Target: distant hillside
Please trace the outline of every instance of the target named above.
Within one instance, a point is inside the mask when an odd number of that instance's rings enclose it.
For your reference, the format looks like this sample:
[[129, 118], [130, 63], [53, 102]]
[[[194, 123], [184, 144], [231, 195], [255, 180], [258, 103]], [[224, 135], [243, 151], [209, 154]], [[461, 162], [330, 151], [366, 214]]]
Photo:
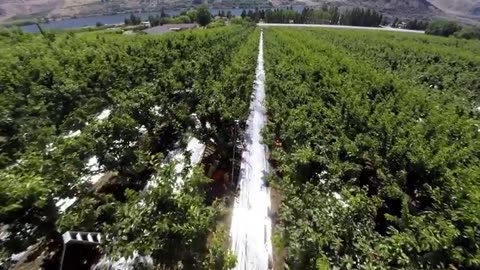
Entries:
[[[419, 17], [428, 18], [434, 16], [456, 18], [465, 20], [466, 18], [468, 22], [476, 21], [480, 22], [480, 0], [297, 0], [297, 2], [309, 5], [321, 5], [324, 3], [329, 3], [344, 7], [352, 7], [350, 6], [372, 8], [392, 16], [405, 17]], [[274, 0], [279, 1], [284, 4], [290, 0]]]
[[398, 13], [403, 14], [424, 14], [428, 15], [438, 13], [439, 11], [436, 7], [426, 0], [378, 0], [374, 1], [364, 0], [353, 0], [352, 2], [358, 5], [372, 8], [383, 11], [390, 14], [394, 15]]
[[11, 20], [33, 19], [45, 17], [54, 18], [108, 14], [147, 10], [152, 11], [157, 11], [161, 9], [187, 8], [196, 3], [208, 2], [211, 6], [219, 8], [226, 8], [239, 6], [244, 7], [267, 6], [270, 0], [0, 0], [0, 21]]
[[19, 19], [25, 18], [29, 16], [33, 16], [37, 17], [48, 16], [49, 12], [62, 5], [63, 0], [0, 0], [0, 21], [10, 18], [15, 17]]
[[480, 0], [429, 0], [431, 3], [443, 11], [448, 14], [452, 14], [462, 16], [472, 17], [472, 16], [480, 18]]
[[[153, 9], [162, 7], [169, 8], [182, 8], [191, 6], [193, 0], [0, 0], [0, 21], [45, 17], [64, 17], [94, 15], [145, 9]], [[363, 7], [372, 8], [392, 16], [407, 17], [455, 16], [456, 17], [480, 20], [480, 0], [208, 0], [208, 2], [216, 7], [229, 7], [250, 5], [271, 2], [274, 6], [296, 4], [305, 4], [311, 6], [318, 6], [324, 3], [331, 3], [343, 7]]]
[[426, 0], [298, 0], [298, 2], [304, 3], [308, 5], [320, 5], [324, 3], [330, 3], [342, 7], [360, 7], [371, 8], [393, 16], [397, 15], [402, 16], [428, 16], [439, 15], [443, 13], [440, 9], [436, 8], [436, 7]]
[[188, 6], [193, 2], [190, 0], [0, 0], [0, 21], [25, 19], [35, 17], [35, 18], [44, 17], [62, 17], [83, 16], [92, 15], [111, 14], [116, 12], [133, 11], [144, 9], [154, 9], [158, 7], [172, 8], [177, 7], [184, 7]]

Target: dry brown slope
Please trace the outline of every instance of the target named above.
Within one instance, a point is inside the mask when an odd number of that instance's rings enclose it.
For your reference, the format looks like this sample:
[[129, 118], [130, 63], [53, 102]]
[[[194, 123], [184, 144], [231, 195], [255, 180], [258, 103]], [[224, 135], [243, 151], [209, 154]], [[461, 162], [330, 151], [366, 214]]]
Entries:
[[102, 0], [17, 0], [0, 0], [0, 21], [4, 21], [8, 19], [17, 18], [21, 17], [26, 18], [30, 17], [34, 18], [43, 17], [62, 17], [79, 16], [103, 14], [121, 11], [155, 7], [159, 4], [163, 3], [167, 5], [181, 5], [186, 2], [191, 4], [191, 0]]
[[297, 2], [301, 2], [312, 6], [321, 5], [325, 3], [332, 4], [342, 7], [359, 7], [375, 9], [391, 16], [408, 17], [428, 17], [436, 15], [442, 15], [442, 11], [437, 8], [426, 0], [297, 0]]
[[35, 15], [39, 16], [46, 15], [51, 11], [60, 6], [63, 5], [64, 0], [0, 0], [0, 21], [5, 20], [10, 18], [21, 17], [26, 17], [30, 15]]
[[442, 12], [426, 0], [353, 0], [358, 6], [365, 7], [373, 8], [384, 12], [390, 15], [423, 16], [421, 15], [427, 16], [436, 15]]
[[429, 0], [431, 3], [448, 14], [451, 14], [463, 16], [480, 16], [480, 0]]
[[[32, 16], [32, 17], [53, 16], [58, 17], [79, 16], [117, 12], [127, 9], [135, 9], [155, 7], [159, 3], [172, 7], [181, 7], [189, 4], [192, 0], [80, 0], [0, 0], [0, 21], [4, 21], [7, 19]], [[360, 7], [373, 8], [391, 15], [410, 17], [416, 17], [421, 16], [426, 17], [445, 14], [471, 18], [480, 18], [480, 0], [296, 0], [297, 3], [304, 3], [310, 5], [320, 5], [324, 3], [333, 3], [340, 6], [349, 7]], [[270, 0], [274, 5], [287, 4], [291, 4], [291, 0]]]

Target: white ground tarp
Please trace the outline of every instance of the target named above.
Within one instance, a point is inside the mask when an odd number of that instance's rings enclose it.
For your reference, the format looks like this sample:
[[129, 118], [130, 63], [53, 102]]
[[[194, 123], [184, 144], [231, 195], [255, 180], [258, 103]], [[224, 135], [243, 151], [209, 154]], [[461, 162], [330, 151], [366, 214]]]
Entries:
[[263, 33], [261, 33], [259, 47], [258, 62], [256, 72], [256, 78], [254, 86], [253, 100], [250, 106], [250, 115], [247, 121], [247, 126], [245, 144], [246, 146], [242, 156], [241, 168], [239, 181], [240, 193], [234, 204], [230, 234], [231, 238], [231, 247], [237, 259], [236, 270], [266, 270], [272, 267], [271, 223], [270, 210], [271, 202], [270, 195], [270, 191], [266, 183], [269, 170], [269, 166], [267, 158], [267, 148], [262, 142], [261, 132], [266, 122], [264, 102], [265, 94], [265, 75], [263, 59]]
[[[170, 151], [166, 158], [164, 159], [163, 164], [165, 165], [171, 162], [175, 162], [175, 172], [177, 176], [175, 180], [175, 190], [179, 190], [183, 186], [184, 180], [182, 176], [180, 175], [185, 167], [187, 161], [192, 167], [197, 165], [201, 162], [206, 146], [201, 141], [194, 137], [190, 137], [187, 146], [185, 150], [180, 148]], [[145, 190], [146, 190], [157, 185], [155, 176], [152, 176], [150, 180], [146, 183]], [[186, 160], [185, 151], [190, 152], [190, 161]], [[192, 173], [192, 171], [189, 172]]]

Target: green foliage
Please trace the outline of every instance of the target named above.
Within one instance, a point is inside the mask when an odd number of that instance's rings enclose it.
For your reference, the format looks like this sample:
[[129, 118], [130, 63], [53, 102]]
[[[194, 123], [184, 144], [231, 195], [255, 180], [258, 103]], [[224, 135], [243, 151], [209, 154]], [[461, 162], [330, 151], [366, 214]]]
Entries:
[[155, 16], [151, 15], [148, 19], [151, 27], [155, 27], [156, 26], [165, 24], [168, 18], [162, 17], [158, 15]]
[[223, 20], [217, 20], [213, 22], [208, 25], [207, 28], [213, 28], [222, 27], [226, 25], [225, 21]]
[[211, 236], [210, 243], [209, 252], [203, 266], [205, 269], [216, 270], [226, 270], [235, 268], [236, 260], [235, 255], [233, 255], [229, 249], [225, 245], [228, 241], [228, 235], [227, 231], [219, 229]]
[[426, 29], [425, 33], [427, 34], [447, 37], [452, 35], [456, 32], [461, 30], [462, 28], [458, 24], [454, 22], [441, 20], [436, 20], [438, 21], [434, 21], [430, 22], [430, 23]]
[[190, 9], [192, 10], [188, 10], [185, 14], [186, 15], [190, 18], [190, 21], [196, 21], [197, 17], [197, 10], [195, 9]]
[[415, 19], [414, 20], [408, 21], [405, 28], [407, 29], [418, 30], [424, 30], [428, 27], [429, 23], [427, 21], [423, 21]]
[[[480, 60], [478, 56], [480, 49], [479, 43], [472, 41], [466, 41], [460, 42], [455, 39], [448, 39], [417, 34], [389, 33], [370, 33], [350, 31], [324, 31], [321, 35], [327, 35], [329, 40], [353, 57], [367, 61], [379, 69], [385, 69], [406, 80], [410, 80], [436, 91], [448, 91], [462, 96], [466, 95], [473, 100], [478, 100], [478, 76]], [[362, 38], [368, 34], [368, 39]]]
[[0, 220], [2, 224], [7, 226], [8, 237], [2, 242], [2, 247], [11, 252], [20, 252], [24, 250], [38, 238], [52, 232], [57, 216], [57, 214], [53, 199], [54, 184], [49, 179], [45, 179], [33, 171], [26, 168], [12, 168], [14, 169], [2, 171], [0, 174], [1, 181], [0, 182]]
[[183, 15], [185, 16], [172, 17], [174, 18], [167, 19], [168, 24], [169, 23], [176, 24], [189, 23], [193, 22], [189, 16]]
[[280, 9], [268, 10], [265, 12], [261, 11], [257, 11], [250, 16], [251, 20], [258, 22], [259, 19], [263, 19], [268, 23], [290, 23], [292, 20], [294, 23], [309, 24], [335, 24], [361, 26], [370, 26], [375, 27], [380, 25], [383, 19], [382, 15], [373, 10], [356, 8], [348, 10], [341, 11], [336, 7], [332, 6], [330, 7], [325, 5], [320, 9], [304, 8], [301, 13], [292, 9]]
[[100, 231], [101, 227], [98, 223], [99, 217], [105, 214], [111, 216], [114, 211], [114, 201], [112, 198], [110, 203], [99, 196], [93, 195], [88, 195], [79, 202], [73, 205], [69, 210], [69, 215], [62, 215], [57, 222], [57, 226], [58, 230], [62, 232], [67, 230], [82, 231], [86, 231], [93, 230]]
[[243, 9], [241, 14], [241, 18], [244, 19], [246, 18], [247, 14], [246, 10], [244, 9]]
[[156, 15], [158, 16], [151, 16], [150, 15], [149, 20], [151, 27], [166, 24], [179, 24], [190, 23], [195, 22], [189, 16], [185, 15], [176, 16], [172, 17], [163, 17]]
[[[276, 246], [284, 246], [287, 250], [286, 262], [291, 269], [434, 269], [478, 267], [480, 250], [476, 244], [480, 239], [473, 231], [478, 231], [480, 221], [474, 212], [479, 211], [478, 192], [479, 115], [476, 111], [478, 95], [478, 43], [459, 44], [454, 40], [413, 35], [356, 31], [269, 29], [265, 33], [265, 48], [267, 92], [269, 119], [265, 138], [269, 138], [276, 164], [275, 170], [281, 177], [278, 181], [283, 198], [280, 208], [280, 225], [277, 229]], [[273, 138], [281, 140], [281, 147], [273, 143]]]
[[459, 31], [454, 34], [456, 36], [454, 37], [465, 39], [480, 39], [480, 27], [478, 26], [473, 26], [471, 27], [463, 27], [462, 30]]
[[[111, 239], [107, 247], [108, 254], [120, 256], [127, 256], [136, 250], [141, 254], [151, 254], [155, 261], [164, 265], [174, 266], [180, 263], [185, 266], [199, 268], [203, 259], [205, 244], [210, 229], [214, 224], [216, 210], [212, 207], [205, 207], [204, 203], [205, 197], [205, 192], [202, 188], [202, 182], [206, 182], [202, 170], [195, 170], [192, 176], [184, 179], [185, 183], [181, 190], [175, 190], [175, 183], [176, 175], [173, 164], [160, 170], [154, 177], [157, 184], [143, 193], [138, 193], [127, 190], [127, 198], [125, 203], [117, 205], [112, 222], [103, 230]], [[182, 177], [188, 172], [181, 172]]]
[[139, 25], [141, 22], [141, 18], [139, 15], [138, 17], [136, 16], [132, 13], [129, 18], [125, 18], [124, 22], [126, 26], [127, 25]]
[[209, 10], [208, 5], [204, 4], [201, 4], [196, 10], [196, 22], [201, 26], [205, 26], [209, 24], [212, 18], [212, 16]]
[[235, 17], [230, 20], [230, 23], [234, 25], [247, 25], [252, 23], [248, 21], [247, 20], [240, 17]]
[[[211, 254], [207, 243], [218, 208], [206, 203], [206, 185], [203, 170], [196, 168], [191, 175], [189, 163], [178, 176], [171, 166], [159, 165], [170, 152], [185, 147], [185, 140], [194, 136], [206, 142], [215, 141], [219, 146], [232, 144], [230, 129], [236, 119], [246, 119], [255, 69], [258, 35], [252, 28], [239, 25], [214, 29], [164, 34], [160, 37], [146, 36], [130, 37], [107, 32], [55, 33], [55, 40], [50, 41], [41, 36], [10, 32], [1, 35], [0, 84], [0, 141], [1, 153], [0, 226], [5, 226], [11, 233], [1, 252], [8, 255], [22, 250], [40, 237], [68, 230], [99, 231], [111, 236], [105, 244], [112, 255], [127, 255], [133, 250], [150, 253], [159, 265], [174, 265], [179, 262], [201, 268], [209, 255], [212, 260], [223, 260], [218, 250]], [[78, 198], [77, 202], [67, 210], [68, 215], [63, 215], [55, 205], [59, 198]], [[175, 192], [171, 183], [180, 177], [186, 181], [181, 191]], [[160, 182], [155, 188], [145, 190], [145, 185], [155, 175]], [[90, 177], [100, 173], [107, 174], [95, 184], [90, 183]], [[109, 116], [101, 121], [98, 117], [106, 109], [110, 110]], [[88, 163], [93, 156], [99, 163], [94, 169]], [[227, 253], [225, 265], [232, 265]], [[194, 112], [200, 120], [200, 126], [193, 116]]]

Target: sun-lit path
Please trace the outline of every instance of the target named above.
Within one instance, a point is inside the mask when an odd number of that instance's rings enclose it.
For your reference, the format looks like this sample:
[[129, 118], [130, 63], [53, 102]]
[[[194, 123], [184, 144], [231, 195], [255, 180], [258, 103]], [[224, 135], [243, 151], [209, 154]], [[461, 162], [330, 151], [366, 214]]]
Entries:
[[239, 184], [240, 192], [234, 203], [233, 214], [230, 234], [232, 242], [232, 249], [237, 258], [236, 270], [265, 270], [271, 268], [272, 247], [271, 242], [271, 219], [269, 215], [271, 202], [270, 201], [270, 191], [266, 183], [266, 179], [269, 169], [267, 158], [267, 148], [262, 142], [261, 132], [266, 123], [266, 119], [264, 102], [265, 94], [265, 77], [263, 53], [263, 31], [260, 37], [258, 60], [256, 72], [256, 77], [252, 102], [250, 106], [250, 113], [247, 123], [247, 128], [245, 136], [245, 149], [242, 155], [242, 160]]

